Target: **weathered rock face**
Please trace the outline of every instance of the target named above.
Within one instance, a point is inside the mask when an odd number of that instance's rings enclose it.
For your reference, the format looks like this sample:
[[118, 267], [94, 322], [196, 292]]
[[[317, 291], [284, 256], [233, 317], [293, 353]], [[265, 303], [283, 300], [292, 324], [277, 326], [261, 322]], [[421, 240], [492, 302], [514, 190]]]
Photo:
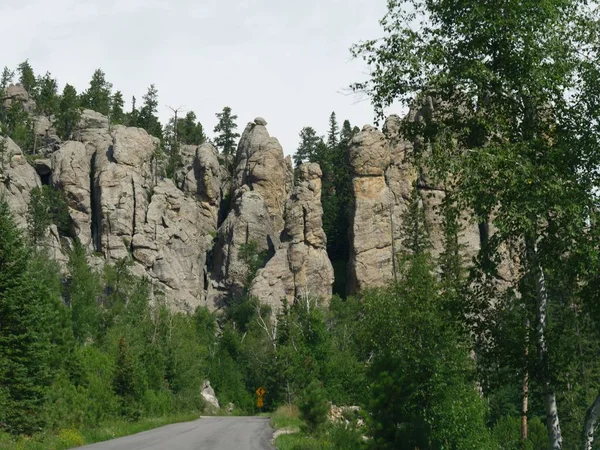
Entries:
[[35, 109], [35, 102], [31, 98], [29, 94], [23, 86], [19, 84], [11, 84], [5, 91], [2, 96], [3, 105], [7, 108], [9, 108], [16, 102], [20, 103], [23, 107], [24, 111], [31, 113], [33, 113]]
[[[163, 291], [174, 310], [191, 311], [199, 304], [220, 310], [232, 299], [249, 292], [278, 311], [284, 298], [290, 303], [308, 296], [329, 300], [332, 290], [333, 270], [326, 251], [326, 237], [322, 225], [321, 171], [317, 163], [300, 166], [295, 180], [290, 157], [285, 158], [280, 143], [268, 133], [265, 119], [257, 118], [247, 126], [241, 138], [235, 158], [224, 158], [211, 144], [181, 147], [183, 166], [173, 181], [165, 179], [155, 157], [159, 141], [140, 129], [109, 125], [107, 118], [93, 111], [85, 110], [75, 133], [75, 141], [63, 142], [55, 138], [30, 165], [15, 143], [6, 138], [0, 174], [0, 193], [9, 203], [21, 228], [25, 226], [31, 189], [44, 183], [60, 189], [65, 197], [78, 239], [99, 261], [111, 263], [121, 258], [132, 258], [134, 273], [148, 277]], [[348, 150], [353, 179], [354, 205], [350, 232], [349, 291], [355, 292], [368, 287], [383, 285], [396, 277], [395, 257], [402, 248], [402, 224], [415, 184], [431, 230], [434, 257], [444, 249], [440, 207], [446, 195], [443, 187], [433, 184], [424, 167], [416, 167], [412, 156], [415, 145], [402, 138], [400, 117], [391, 115], [381, 132], [368, 125], [352, 139]], [[460, 238], [468, 258], [479, 250], [479, 229], [465, 213], [461, 219], [463, 230]], [[49, 248], [60, 262], [65, 261], [63, 248], [68, 240], [54, 227], [48, 231]], [[252, 281], [244, 251], [251, 243], [255, 252], [267, 255], [264, 264]], [[9, 101], [29, 102], [25, 93], [15, 87]], [[38, 118], [36, 125], [38, 132], [50, 133], [49, 122]], [[418, 121], [418, 110], [408, 117]]]
[[[353, 138], [349, 150], [349, 157], [354, 173], [353, 184], [355, 203], [352, 225], [349, 288], [349, 292], [356, 292], [366, 287], [380, 286], [395, 278], [397, 271], [395, 255], [402, 250], [402, 226], [415, 184], [416, 185], [429, 229], [433, 256], [437, 257], [443, 252], [444, 244], [442, 205], [446, 195], [445, 188], [430, 181], [426, 167], [417, 167], [412, 158], [414, 145], [403, 138], [401, 131], [401, 119], [393, 114], [386, 121], [382, 133], [368, 126]], [[469, 261], [478, 253], [480, 246], [479, 228], [467, 211], [459, 219], [461, 227], [459, 238], [465, 261]], [[412, 111], [408, 119], [417, 120], [418, 112]]]
[[353, 137], [349, 147], [349, 158], [353, 173], [353, 189], [355, 201], [353, 211], [350, 240], [349, 283], [349, 292], [356, 292], [366, 287], [382, 286], [393, 278], [394, 255], [392, 225], [393, 199], [385, 178], [385, 172], [390, 165], [391, 155], [389, 144], [384, 134], [371, 126], [365, 126], [362, 131]]
[[318, 164], [305, 164], [300, 167], [300, 179], [285, 207], [285, 230], [283, 234], [285, 241], [275, 255], [257, 275], [250, 289], [250, 293], [270, 305], [275, 312], [279, 310], [284, 299], [291, 303], [300, 298], [307, 296], [328, 301], [331, 296], [334, 277], [332, 266], [326, 251], [326, 237], [322, 227], [321, 184], [322, 173]]
[[284, 158], [283, 150], [277, 139], [270, 136], [266, 128], [266, 120], [257, 117], [254, 122], [248, 124], [241, 137], [236, 156], [236, 167], [233, 191], [244, 185], [249, 186], [251, 190], [259, 193], [265, 201], [275, 231], [279, 233], [283, 230], [284, 224], [283, 216], [285, 203], [288, 196], [287, 188], [289, 181], [289, 167]]
[[248, 280], [248, 265], [239, 254], [243, 247], [252, 243], [256, 246], [256, 252], [266, 252], [272, 256], [280, 244], [279, 234], [274, 229], [266, 203], [259, 192], [253, 191], [246, 185], [236, 191], [232, 209], [218, 231], [214, 254], [212, 280], [208, 296], [208, 307], [218, 309], [224, 307], [229, 298], [241, 295]]
[[92, 248], [92, 223], [91, 182], [90, 178], [91, 164], [91, 157], [88, 153], [84, 144], [79, 142], [70, 141], [63, 144], [60, 149], [52, 155], [50, 167], [52, 184], [62, 191], [69, 208], [69, 212], [74, 224], [75, 234], [86, 248]]
[[171, 306], [179, 310], [191, 311], [203, 303], [205, 294], [206, 256], [212, 245], [212, 236], [216, 229], [215, 209], [199, 203], [192, 197], [186, 196], [181, 190], [177, 189], [171, 180], [163, 180], [153, 188], [152, 195], [143, 217], [135, 223], [135, 231], [130, 246], [133, 258], [143, 266], [147, 273], [160, 282], [166, 295], [171, 301]]
[[15, 221], [19, 227], [26, 228], [27, 224], [26, 220], [31, 190], [42, 185], [39, 177], [35, 170], [27, 161], [20, 148], [9, 138], [4, 138], [0, 137], [0, 198], [6, 200], [13, 214]]

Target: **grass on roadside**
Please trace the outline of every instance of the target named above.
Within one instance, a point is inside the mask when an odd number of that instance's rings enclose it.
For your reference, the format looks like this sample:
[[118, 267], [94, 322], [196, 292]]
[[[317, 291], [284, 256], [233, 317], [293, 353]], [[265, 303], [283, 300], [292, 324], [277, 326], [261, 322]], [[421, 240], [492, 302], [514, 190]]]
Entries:
[[299, 411], [297, 406], [293, 405], [285, 405], [280, 407], [274, 412], [270, 414], [272, 427], [276, 430], [285, 428], [286, 429], [293, 429], [298, 431], [303, 423], [299, 416]]
[[365, 450], [366, 444], [361, 435], [361, 431], [354, 428], [352, 426], [348, 427], [342, 424], [337, 425], [333, 424], [326, 425], [322, 430], [314, 435], [310, 435], [305, 431], [304, 422], [300, 417], [297, 406], [286, 406], [279, 407], [275, 412], [270, 414], [272, 427], [276, 430], [285, 430], [290, 432], [278, 435], [274, 441], [275, 447], [279, 450]]
[[79, 430], [75, 429], [64, 429], [54, 433], [43, 433], [30, 437], [22, 437], [14, 438], [6, 434], [0, 434], [0, 450], [65, 450], [75, 447], [104, 441], [145, 431], [170, 424], [195, 420], [200, 416], [197, 412], [153, 418], [145, 418], [135, 422], [113, 421], [107, 422], [97, 427]]

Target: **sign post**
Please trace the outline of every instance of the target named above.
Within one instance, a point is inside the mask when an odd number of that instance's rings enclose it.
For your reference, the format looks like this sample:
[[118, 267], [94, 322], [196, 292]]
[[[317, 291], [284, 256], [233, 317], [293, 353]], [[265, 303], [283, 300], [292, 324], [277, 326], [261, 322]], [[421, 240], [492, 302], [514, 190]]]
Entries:
[[261, 408], [261, 413], [264, 406], [264, 404], [263, 397], [266, 392], [266, 391], [261, 385], [256, 391], [257, 397], [257, 401], [256, 406], [259, 408]]

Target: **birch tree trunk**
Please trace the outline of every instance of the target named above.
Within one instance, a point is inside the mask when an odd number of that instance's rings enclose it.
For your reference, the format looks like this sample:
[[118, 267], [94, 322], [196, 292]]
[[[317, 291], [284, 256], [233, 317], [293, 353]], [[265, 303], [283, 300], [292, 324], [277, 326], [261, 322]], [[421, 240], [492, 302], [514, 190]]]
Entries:
[[529, 244], [530, 256], [530, 262], [532, 265], [535, 282], [537, 306], [536, 304], [537, 314], [536, 325], [538, 358], [540, 366], [541, 381], [544, 387], [546, 413], [547, 415], [546, 420], [549, 439], [549, 450], [562, 450], [562, 438], [560, 426], [555, 392], [551, 383], [547, 340], [546, 339], [548, 296], [545, 277], [543, 269], [540, 264], [538, 256], [537, 245], [533, 239]]
[[524, 359], [523, 368], [522, 391], [522, 400], [521, 423], [521, 437], [522, 447], [525, 448], [525, 443], [528, 438], [528, 414], [529, 392], [529, 330], [530, 324], [529, 319], [525, 319], [524, 323], [525, 329], [525, 338]]
[[592, 405], [588, 410], [586, 414], [583, 432], [583, 450], [592, 450], [594, 442], [595, 429], [598, 423], [598, 419], [600, 415], [600, 395], [598, 395]]

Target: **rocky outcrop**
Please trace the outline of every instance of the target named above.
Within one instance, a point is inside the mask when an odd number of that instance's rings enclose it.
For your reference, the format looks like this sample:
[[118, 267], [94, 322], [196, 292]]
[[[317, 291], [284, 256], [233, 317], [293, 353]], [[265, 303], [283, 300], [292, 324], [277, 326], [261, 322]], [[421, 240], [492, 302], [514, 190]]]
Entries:
[[130, 247], [134, 260], [141, 264], [147, 273], [161, 285], [172, 307], [178, 310], [191, 312], [198, 306], [202, 305], [205, 295], [206, 262], [207, 254], [212, 246], [213, 236], [216, 229], [215, 209], [198, 202], [192, 197], [187, 196], [175, 186], [171, 180], [162, 180], [152, 190], [150, 200], [143, 217], [135, 225]]
[[[277, 311], [285, 298], [289, 303], [308, 296], [329, 300], [332, 291], [333, 269], [327, 255], [321, 199], [321, 170], [317, 164], [305, 164], [296, 171], [296, 180], [290, 157], [285, 158], [280, 143], [267, 132], [267, 121], [259, 116], [247, 126], [241, 138], [235, 157], [224, 157], [210, 144], [181, 146], [182, 167], [171, 181], [164, 178], [164, 159], [156, 158], [160, 142], [141, 129], [110, 125], [107, 118], [91, 110], [84, 110], [73, 140], [65, 143], [55, 139], [29, 162], [13, 142], [6, 138], [0, 180], [0, 193], [9, 203], [21, 227], [26, 227], [27, 207], [31, 190], [42, 184], [50, 184], [62, 192], [69, 208], [74, 234], [100, 263], [111, 263], [123, 258], [132, 258], [134, 272], [151, 279], [156, 287], [165, 293], [170, 305], [176, 310], [191, 311], [197, 306], [205, 305], [214, 310], [222, 309], [234, 298], [250, 293]], [[382, 285], [396, 277], [396, 256], [402, 249], [404, 217], [416, 184], [430, 230], [434, 257], [443, 250], [443, 234], [440, 208], [446, 195], [445, 187], [433, 182], [426, 167], [416, 167], [413, 154], [421, 143], [408, 142], [402, 136], [402, 118], [390, 116], [381, 131], [367, 125], [350, 142], [348, 154], [353, 180], [354, 205], [350, 231], [349, 292]], [[466, 212], [461, 218], [462, 229], [460, 238], [466, 259], [474, 256], [479, 248], [479, 228]], [[64, 262], [63, 246], [70, 243], [55, 227], [48, 231], [49, 246], [57, 259]], [[28, 103], [27, 93], [14, 86], [4, 101]], [[39, 117], [34, 121], [37, 133], [52, 134], [51, 121]], [[419, 110], [410, 112], [408, 120], [420, 120]], [[263, 263], [254, 277], [254, 271], [259, 260]]]
[[349, 145], [349, 159], [353, 172], [352, 182], [354, 198], [350, 239], [349, 284], [349, 292], [356, 292], [367, 287], [383, 286], [393, 278], [394, 271], [394, 255], [392, 227], [393, 198], [385, 176], [391, 161], [391, 150], [385, 135], [374, 127], [365, 126], [362, 131], [354, 136]]
[[19, 103], [23, 106], [23, 110], [29, 113], [33, 113], [36, 107], [35, 102], [23, 86], [19, 84], [11, 84], [2, 95], [2, 100], [4, 108], [10, 108], [14, 103]]
[[318, 164], [304, 164], [299, 169], [299, 181], [285, 207], [285, 221], [284, 242], [275, 255], [257, 275], [250, 290], [251, 294], [270, 306], [276, 313], [280, 308], [284, 299], [291, 304], [296, 300], [307, 296], [328, 301], [331, 296], [334, 277], [332, 266], [326, 251], [326, 237], [322, 227], [321, 184], [321, 170]]
[[201, 394], [206, 404], [205, 410], [207, 409], [214, 413], [220, 409], [220, 405], [217, 397], [214, 390], [211, 385], [209, 380], [204, 380], [202, 387]]
[[69, 208], [69, 213], [73, 222], [75, 234], [86, 248], [92, 248], [92, 210], [90, 177], [91, 165], [91, 158], [83, 143], [71, 141], [63, 144], [59, 150], [52, 155], [50, 167], [52, 184], [62, 191]]
[[[380, 286], [397, 277], [397, 254], [403, 250], [403, 224], [413, 190], [416, 185], [429, 231], [429, 236], [432, 246], [431, 252], [435, 258], [444, 251], [444, 239], [442, 207], [446, 194], [446, 188], [435, 183], [429, 175], [426, 166], [417, 166], [413, 153], [418, 144], [407, 141], [402, 134], [402, 118], [392, 114], [386, 121], [382, 132], [368, 126], [352, 139], [349, 150], [349, 157], [353, 172], [353, 187], [355, 199], [352, 224], [349, 287], [349, 292], [356, 292], [367, 287]], [[463, 212], [459, 218], [460, 229], [459, 242], [464, 260], [468, 263], [476, 256], [480, 248], [480, 236], [479, 227], [469, 212]], [[411, 111], [407, 120], [419, 120], [419, 112]]]
[[211, 287], [209, 287], [208, 306], [214, 309], [219, 309], [225, 306], [228, 299], [240, 296], [248, 282], [248, 264], [241, 255], [244, 246], [253, 245], [257, 253], [265, 252], [268, 257], [272, 256], [280, 244], [279, 234], [274, 229], [266, 203], [259, 192], [253, 191], [247, 186], [243, 186], [236, 191], [231, 211], [219, 229], [217, 235], [217, 239], [214, 251], [214, 258]]
[[9, 138], [4, 138], [0, 136], [0, 199], [4, 199], [8, 204], [12, 212], [17, 225], [22, 228], [26, 228], [27, 224], [27, 213], [31, 191], [33, 188], [42, 186], [40, 178], [33, 167], [28, 163], [20, 148]]
[[248, 124], [241, 137], [236, 156], [236, 165], [233, 191], [245, 185], [262, 196], [268, 209], [271, 221], [276, 232], [279, 233], [283, 230], [284, 224], [283, 216], [285, 203], [288, 196], [286, 189], [289, 183], [289, 167], [284, 158], [283, 150], [278, 140], [270, 136], [266, 128], [267, 121], [260, 117]]

